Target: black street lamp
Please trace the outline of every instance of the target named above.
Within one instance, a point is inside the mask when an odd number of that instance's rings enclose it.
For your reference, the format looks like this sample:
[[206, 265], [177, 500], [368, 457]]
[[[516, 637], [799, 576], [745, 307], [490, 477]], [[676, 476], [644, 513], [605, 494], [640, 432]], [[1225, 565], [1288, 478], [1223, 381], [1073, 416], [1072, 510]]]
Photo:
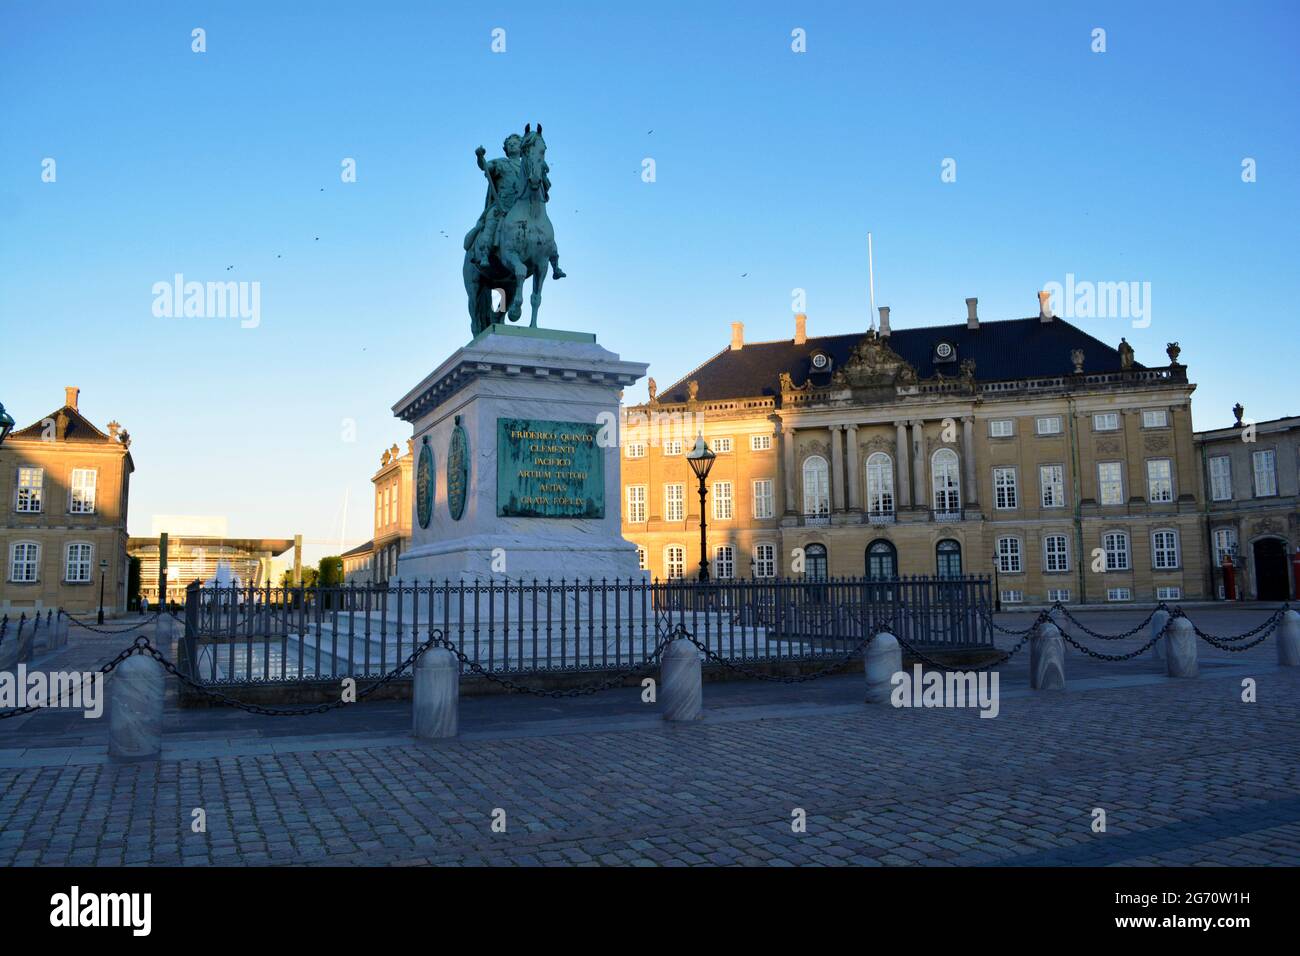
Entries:
[[699, 481], [701, 553], [699, 579], [703, 583], [709, 580], [707, 552], [707, 532], [705, 508], [707, 495], [706, 480], [717, 456], [708, 446], [700, 434], [694, 447], [685, 457]]
[[15, 421], [5, 410], [4, 405], [0, 402], [0, 443], [3, 443], [15, 426]]
[[99, 568], [101, 572], [101, 587], [97, 622], [100, 626], [104, 624], [104, 590], [105, 576], [108, 565], [107, 559], [101, 559], [99, 563]]
[[993, 555], [994, 588], [995, 608], [995, 612], [1000, 613], [1002, 609], [1001, 603], [999, 577], [999, 554], [995, 551]]

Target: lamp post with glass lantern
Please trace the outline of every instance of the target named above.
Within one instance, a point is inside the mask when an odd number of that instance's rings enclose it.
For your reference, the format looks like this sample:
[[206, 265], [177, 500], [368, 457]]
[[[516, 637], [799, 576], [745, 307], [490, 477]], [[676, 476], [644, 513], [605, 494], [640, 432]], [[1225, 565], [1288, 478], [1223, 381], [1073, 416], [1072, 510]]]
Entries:
[[102, 558], [99, 562], [99, 568], [101, 572], [101, 587], [97, 620], [98, 625], [103, 625], [104, 621], [104, 593], [105, 577], [108, 564], [107, 560]]
[[709, 580], [707, 552], [707, 530], [705, 509], [707, 492], [706, 480], [716, 457], [715, 453], [709, 448], [700, 433], [693, 449], [685, 456], [699, 482], [700, 512], [700, 563], [699, 580], [704, 583]]

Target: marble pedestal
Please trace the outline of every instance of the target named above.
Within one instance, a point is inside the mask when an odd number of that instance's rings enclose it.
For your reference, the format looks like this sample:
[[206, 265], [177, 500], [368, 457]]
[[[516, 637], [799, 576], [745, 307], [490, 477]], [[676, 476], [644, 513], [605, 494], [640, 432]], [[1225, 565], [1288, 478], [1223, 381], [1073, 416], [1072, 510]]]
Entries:
[[[494, 326], [454, 353], [392, 407], [394, 414], [413, 425], [413, 451], [418, 458], [426, 441], [432, 453], [435, 477], [430, 524], [420, 527], [416, 501], [412, 501], [412, 544], [399, 558], [396, 577], [406, 581], [480, 582], [485, 580], [642, 579], [635, 546], [622, 537], [620, 517], [621, 494], [618, 425], [620, 391], [644, 375], [646, 364], [625, 361], [596, 343], [594, 335], [512, 326]], [[534, 517], [498, 516], [497, 420], [524, 419], [606, 426], [599, 450], [604, 462], [603, 515], [596, 517]], [[463, 514], [456, 520], [449, 506], [447, 464], [457, 418], [468, 439], [468, 471]]]
[[413, 735], [418, 738], [431, 739], [455, 737], [458, 731], [458, 720], [460, 667], [458, 658], [444, 647], [431, 647], [417, 660], [414, 670], [413, 699]]
[[663, 719], [670, 721], [691, 721], [699, 718], [702, 713], [702, 667], [699, 650], [694, 643], [684, 639], [676, 639], [668, 644], [661, 657], [661, 683], [659, 694], [663, 709]]

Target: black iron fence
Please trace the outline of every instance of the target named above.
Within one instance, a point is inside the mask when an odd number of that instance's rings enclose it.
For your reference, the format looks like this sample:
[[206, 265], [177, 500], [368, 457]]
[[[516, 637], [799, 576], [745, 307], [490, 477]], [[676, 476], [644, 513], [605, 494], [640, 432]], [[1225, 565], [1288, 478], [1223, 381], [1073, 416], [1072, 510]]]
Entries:
[[759, 579], [708, 582], [622, 580], [542, 582], [496, 581], [297, 588], [189, 587], [180, 646], [180, 667], [203, 683], [288, 682], [378, 676], [393, 670], [436, 630], [481, 668], [498, 673], [617, 670], [636, 666], [653, 657], [663, 637], [681, 625], [718, 656], [735, 661], [814, 661], [845, 655], [882, 626], [914, 646], [958, 649], [992, 647], [990, 582], [987, 577], [791, 580]]

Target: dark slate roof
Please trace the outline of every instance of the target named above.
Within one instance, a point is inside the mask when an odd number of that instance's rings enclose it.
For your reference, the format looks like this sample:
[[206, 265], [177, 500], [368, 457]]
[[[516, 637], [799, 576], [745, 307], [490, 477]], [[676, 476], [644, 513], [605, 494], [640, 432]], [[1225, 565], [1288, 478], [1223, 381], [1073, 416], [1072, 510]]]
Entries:
[[373, 551], [373, 539], [342, 553], [341, 557], [355, 556], [368, 553]]
[[61, 413], [68, 417], [68, 425], [62, 440], [74, 442], [86, 442], [119, 444], [116, 440], [100, 430], [76, 410], [66, 405], [29, 426], [11, 433], [10, 438], [25, 438], [42, 439], [45, 433], [44, 420], [49, 419], [57, 419]]
[[[980, 323], [979, 329], [969, 330], [965, 323], [930, 327], [894, 329], [886, 341], [889, 347], [914, 366], [920, 379], [933, 378], [937, 370], [950, 379], [958, 376], [960, 361], [973, 358], [976, 363], [975, 376], [978, 381], [998, 381], [1072, 374], [1071, 350], [1079, 348], [1085, 352], [1084, 368], [1087, 373], [1120, 372], [1121, 364], [1118, 350], [1057, 317], [1047, 324], [1035, 318]], [[831, 356], [834, 369], [842, 366], [865, 333], [856, 333], [810, 338], [800, 346], [792, 340], [746, 343], [741, 350], [725, 349], [658, 395], [659, 402], [680, 403], [688, 401], [687, 382], [697, 380], [699, 402], [779, 394], [779, 373], [788, 371], [797, 387], [807, 380], [812, 353], [822, 350]], [[944, 340], [955, 346], [957, 362], [936, 366], [932, 361], [936, 344]], [[1134, 369], [1145, 368], [1135, 361]]]

